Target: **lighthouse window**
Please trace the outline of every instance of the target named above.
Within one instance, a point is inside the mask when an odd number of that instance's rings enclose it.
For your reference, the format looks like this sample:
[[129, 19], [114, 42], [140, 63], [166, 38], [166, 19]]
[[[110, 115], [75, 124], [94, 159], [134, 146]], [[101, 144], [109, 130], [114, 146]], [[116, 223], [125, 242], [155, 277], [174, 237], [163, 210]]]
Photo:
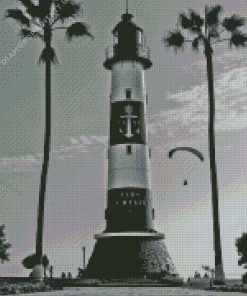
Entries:
[[142, 37], [142, 32], [141, 31], [137, 31], [136, 33], [137, 37], [137, 41], [139, 45], [142, 45], [142, 40], [143, 42]]
[[126, 152], [127, 154], [131, 154], [131, 147], [132, 146], [128, 145], [126, 147]]
[[127, 88], [126, 91], [126, 99], [131, 99], [131, 89]]
[[114, 45], [118, 43], [118, 41], [117, 32], [114, 36], [113, 34], [113, 43]]

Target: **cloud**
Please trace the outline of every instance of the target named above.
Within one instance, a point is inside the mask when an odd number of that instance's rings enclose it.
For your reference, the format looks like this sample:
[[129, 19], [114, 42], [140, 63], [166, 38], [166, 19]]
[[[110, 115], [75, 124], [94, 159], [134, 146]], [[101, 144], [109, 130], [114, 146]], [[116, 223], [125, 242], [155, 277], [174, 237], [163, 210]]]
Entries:
[[[159, 137], [162, 135], [169, 141], [176, 141], [186, 139], [193, 136], [206, 136], [208, 128], [208, 89], [207, 82], [194, 87], [190, 90], [171, 95], [166, 99], [175, 101], [177, 103], [181, 103], [179, 108], [176, 108], [163, 110], [151, 116], [149, 128], [150, 133]], [[247, 67], [242, 67], [227, 72], [220, 75], [215, 79], [215, 131], [218, 133], [227, 130], [240, 130], [247, 127]]]
[[[214, 75], [218, 76], [218, 75], [231, 70], [242, 67], [246, 67], [247, 65], [246, 55], [244, 51], [234, 50], [232, 50], [225, 52], [226, 48], [225, 46], [221, 50], [217, 51], [219, 53], [213, 55], [213, 61]], [[193, 73], [202, 71], [205, 72], [206, 70], [206, 60], [204, 56], [201, 60], [190, 64], [190, 66], [187, 65], [183, 67], [183, 71], [187, 72], [191, 72]]]
[[106, 136], [102, 136], [86, 135], [88, 136], [82, 135], [78, 135], [80, 136], [70, 137], [68, 140], [68, 144], [65, 146], [60, 147], [52, 151], [51, 154], [55, 155], [60, 156], [66, 157], [66, 155], [72, 157], [78, 154], [79, 153], [85, 152], [85, 153], [90, 151], [91, 149], [95, 149], [98, 147], [102, 147], [102, 145], [106, 145], [108, 141], [108, 137]]
[[32, 155], [25, 155], [27, 156], [12, 157], [6, 158], [8, 157], [2, 157], [0, 160], [0, 165], [4, 167], [9, 169], [18, 170], [18, 167], [27, 167], [41, 165], [41, 161], [38, 155], [36, 157]]
[[[51, 158], [59, 160], [64, 160], [68, 158], [71, 158], [81, 153], [88, 153], [92, 149], [96, 149], [103, 146], [106, 146], [108, 142], [108, 136], [101, 136], [87, 135], [89, 136], [82, 135], [77, 136], [69, 138], [67, 145], [59, 147], [52, 148], [50, 154]], [[31, 172], [39, 172], [41, 169], [43, 158], [43, 154], [37, 154], [35, 155], [30, 155], [15, 157], [4, 157], [0, 158], [0, 172], [5, 172], [7, 168], [9, 171], [18, 172], [24, 172], [22, 171]]]

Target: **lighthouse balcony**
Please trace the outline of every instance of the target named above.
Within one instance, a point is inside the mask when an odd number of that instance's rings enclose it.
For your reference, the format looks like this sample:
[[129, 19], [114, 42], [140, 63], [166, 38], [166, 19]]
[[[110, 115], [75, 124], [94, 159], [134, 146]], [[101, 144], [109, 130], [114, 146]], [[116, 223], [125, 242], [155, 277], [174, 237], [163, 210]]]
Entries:
[[126, 48], [122, 47], [121, 48], [117, 47], [120, 45], [115, 45], [113, 46], [109, 46], [106, 50], [105, 55], [106, 53], [106, 60], [104, 63], [105, 68], [109, 70], [111, 70], [113, 65], [114, 64], [120, 61], [129, 60], [135, 61], [139, 62], [143, 64], [144, 69], [149, 69], [152, 65], [152, 63], [150, 59], [150, 51], [149, 47], [141, 45], [137, 45], [135, 48], [127, 46]]
[[[138, 56], [148, 59], [150, 59], [150, 51], [149, 47], [141, 45], [137, 45], [137, 50], [136, 52]], [[114, 46], [110, 46], [106, 48], [106, 59], [110, 59], [114, 57], [115, 55], [115, 44]]]
[[158, 232], [153, 230], [149, 232], [145, 231], [106, 231], [100, 234], [96, 234], [94, 235], [95, 239], [106, 238], [110, 238], [117, 237], [121, 238], [126, 237], [135, 237], [157, 239], [164, 239], [165, 237], [166, 236], [162, 233], [158, 233]]

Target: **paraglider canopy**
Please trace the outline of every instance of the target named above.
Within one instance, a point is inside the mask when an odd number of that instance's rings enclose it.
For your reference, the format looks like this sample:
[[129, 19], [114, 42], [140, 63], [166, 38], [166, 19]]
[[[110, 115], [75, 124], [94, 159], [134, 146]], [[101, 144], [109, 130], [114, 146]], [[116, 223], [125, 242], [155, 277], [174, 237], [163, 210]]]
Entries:
[[204, 158], [201, 152], [196, 149], [195, 149], [191, 147], [178, 147], [176, 148], [175, 148], [169, 151], [169, 158], [171, 158], [176, 151], [181, 150], [187, 151], [192, 153], [198, 157], [203, 163], [204, 159]]

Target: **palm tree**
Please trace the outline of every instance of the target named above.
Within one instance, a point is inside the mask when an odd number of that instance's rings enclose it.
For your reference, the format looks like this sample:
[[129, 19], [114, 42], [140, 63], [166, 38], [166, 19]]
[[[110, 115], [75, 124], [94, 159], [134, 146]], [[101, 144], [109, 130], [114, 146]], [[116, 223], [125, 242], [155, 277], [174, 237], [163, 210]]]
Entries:
[[42, 280], [42, 244], [43, 234], [44, 212], [44, 206], [47, 176], [49, 161], [50, 142], [51, 122], [51, 64], [54, 64], [58, 62], [54, 49], [51, 45], [52, 33], [54, 30], [61, 29], [67, 30], [66, 34], [69, 40], [74, 36], [80, 36], [89, 35], [93, 40], [93, 36], [88, 31], [88, 27], [85, 23], [79, 22], [74, 23], [68, 27], [56, 27], [55, 25], [59, 20], [63, 24], [65, 20], [75, 18], [81, 11], [80, 3], [79, 5], [72, 0], [39, 0], [39, 4], [35, 5], [31, 0], [18, 0], [21, 4], [22, 8], [8, 9], [6, 16], [18, 21], [22, 25], [21, 32], [22, 37], [32, 36], [36, 38], [40, 38], [44, 41], [45, 47], [42, 52], [38, 62], [45, 63], [46, 69], [46, 99], [45, 116], [46, 120], [45, 124], [44, 147], [44, 151], [43, 162], [40, 185], [37, 226], [36, 243], [37, 264], [34, 268], [34, 276], [37, 276], [38, 280]]
[[[210, 8], [206, 6], [204, 18], [191, 9], [189, 15], [181, 14], [179, 18], [181, 30], [178, 29], [172, 32], [170, 30], [169, 36], [162, 39], [167, 47], [173, 47], [175, 50], [182, 49], [186, 42], [190, 42], [192, 45], [192, 49], [198, 51], [201, 44], [206, 58], [207, 66], [208, 93], [209, 101], [209, 123], [208, 127], [209, 147], [212, 198], [213, 218], [214, 243], [215, 259], [215, 275], [214, 284], [225, 284], [225, 278], [223, 270], [220, 234], [219, 214], [218, 205], [218, 192], [217, 177], [215, 153], [215, 134], [214, 130], [215, 110], [212, 55], [213, 51], [212, 44], [225, 41], [228, 41], [230, 45], [241, 46], [247, 46], [247, 36], [239, 31], [239, 28], [244, 25], [244, 19], [234, 15], [230, 18], [226, 18], [220, 22], [219, 15], [222, 10], [221, 6], [217, 5]], [[192, 36], [192, 40], [186, 40], [181, 31], [186, 29]], [[221, 39], [222, 33], [227, 31], [231, 34], [230, 38], [225, 38]]]

